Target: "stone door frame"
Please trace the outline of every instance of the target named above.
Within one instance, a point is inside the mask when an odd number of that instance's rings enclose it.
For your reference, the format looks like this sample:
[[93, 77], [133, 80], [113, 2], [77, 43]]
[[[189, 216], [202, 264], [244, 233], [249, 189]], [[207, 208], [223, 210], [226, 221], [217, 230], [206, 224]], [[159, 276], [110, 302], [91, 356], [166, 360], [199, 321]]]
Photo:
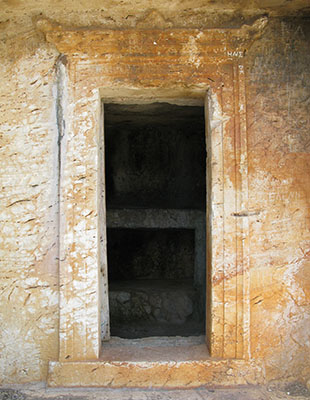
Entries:
[[42, 20], [38, 26], [44, 31], [47, 40], [55, 45], [61, 54], [58, 65], [58, 85], [57, 110], [60, 141], [60, 244], [59, 363], [100, 360], [102, 330], [107, 334], [107, 328], [104, 324], [108, 317], [104, 170], [104, 157], [102, 105], [103, 101], [130, 102], [168, 101], [177, 104], [205, 104], [207, 143], [207, 321], [206, 342], [212, 357], [250, 359], [250, 305], [247, 142], [244, 53], [254, 33], [264, 25], [264, 21], [253, 26], [232, 30], [181, 30], [176, 29], [154, 30], [71, 30]]

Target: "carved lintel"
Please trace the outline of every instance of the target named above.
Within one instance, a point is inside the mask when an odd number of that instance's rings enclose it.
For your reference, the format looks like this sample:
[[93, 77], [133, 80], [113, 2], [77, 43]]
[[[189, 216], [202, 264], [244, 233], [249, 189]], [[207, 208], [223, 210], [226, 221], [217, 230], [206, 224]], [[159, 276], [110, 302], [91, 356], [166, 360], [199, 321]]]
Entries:
[[[44, 33], [47, 41], [53, 43], [61, 53], [77, 56], [86, 55], [90, 58], [100, 57], [109, 54], [116, 54], [120, 57], [131, 54], [136, 55], [153, 57], [175, 55], [182, 58], [185, 54], [192, 54], [199, 65], [206, 60], [215, 59], [224, 61], [228, 59], [237, 59], [243, 57], [246, 49], [262, 34], [268, 21], [266, 17], [258, 19], [251, 25], [245, 25], [237, 29], [181, 29], [171, 28], [171, 23], [155, 10], [148, 14], [146, 18], [138, 23], [136, 29], [117, 30], [94, 27], [69, 28], [47, 19], [37, 20], [37, 29]], [[153, 25], [155, 28], [145, 28]]]

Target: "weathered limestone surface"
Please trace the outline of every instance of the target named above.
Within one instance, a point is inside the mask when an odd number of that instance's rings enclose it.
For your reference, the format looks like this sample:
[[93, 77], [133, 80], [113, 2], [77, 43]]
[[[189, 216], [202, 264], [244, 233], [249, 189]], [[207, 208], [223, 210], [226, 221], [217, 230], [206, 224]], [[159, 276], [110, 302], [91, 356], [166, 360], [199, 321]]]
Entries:
[[30, 54], [26, 52], [17, 62], [13, 63], [1, 56], [0, 132], [1, 193], [0, 280], [0, 382], [18, 382], [43, 379], [46, 372], [46, 358], [55, 357], [58, 350], [57, 337], [58, 313], [58, 278], [57, 259], [58, 255], [57, 198], [58, 165], [57, 154], [57, 133], [54, 96], [54, 65], [57, 54], [55, 50], [43, 44]]
[[260, 357], [266, 360], [266, 371], [268, 379], [295, 374], [309, 378], [310, 370], [309, 358], [310, 306], [310, 156], [310, 39], [309, 20], [301, 21], [278, 21], [268, 27], [264, 38], [254, 44], [250, 51], [248, 63], [248, 91], [249, 185], [250, 207], [257, 214], [251, 218], [250, 229], [251, 281], [251, 352], [253, 357]]
[[[263, 36], [254, 43], [246, 55], [246, 73], [249, 185], [249, 219], [250, 277], [250, 359], [263, 360], [267, 380], [291, 377], [308, 380], [310, 375], [309, 359], [310, 355], [310, 216], [309, 212], [310, 182], [310, 121], [309, 117], [310, 77], [309, 20], [271, 20]], [[59, 53], [53, 45], [46, 42], [42, 34], [36, 31], [33, 19], [40, 17], [41, 8], [29, 2], [27, 14], [21, 3], [4, 2], [0, 24], [0, 75], [1, 188], [0, 283], [0, 383], [27, 382], [46, 379], [48, 360], [58, 360], [59, 249], [58, 238], [58, 166], [57, 91], [55, 65]], [[122, 15], [110, 10], [110, 15], [94, 2], [87, 13], [80, 12], [86, 8], [80, 1], [71, 12], [65, 12], [53, 3], [46, 2], [44, 14], [61, 23], [76, 25], [103, 25], [116, 28], [122, 23], [135, 27], [147, 12], [145, 5], [138, 17], [126, 12]], [[217, 24], [220, 17], [209, 17], [197, 6], [187, 20], [185, 8], [173, 19], [177, 6], [173, 5], [165, 17], [157, 13], [144, 25], [151, 27], [197, 26]], [[201, 56], [189, 46], [187, 51], [192, 54], [191, 65], [194, 71]], [[96, 105], [99, 99], [81, 84], [81, 96], [88, 96]], [[90, 235], [97, 226], [89, 220], [89, 249], [97, 239]], [[97, 312], [91, 300], [83, 315]], [[136, 72], [124, 77], [127, 84], [133, 84]], [[113, 83], [113, 73], [107, 64], [105, 72], [109, 77], [108, 82]], [[83, 290], [83, 280], [79, 286], [72, 283], [72, 291]], [[230, 11], [222, 20], [227, 21], [233, 16]], [[94, 153], [88, 153], [89, 163], [93, 162]], [[63, 371], [71, 372], [69, 362]], [[240, 382], [238, 375], [233, 383]], [[93, 205], [96, 199], [90, 195]], [[101, 364], [97, 374], [102, 373]]]
[[[111, 0], [104, 2], [98, 0], [62, 1], [46, 0], [43, 6], [35, 0], [30, 0], [26, 2], [15, 0], [1, 0], [1, 29], [4, 38], [14, 36], [18, 33], [29, 33], [32, 27], [33, 20], [44, 17], [50, 18], [62, 24], [70, 26], [101, 26], [107, 28], [133, 28], [137, 27], [142, 28], [158, 27], [159, 28], [183, 27], [193, 28], [239, 26], [246, 20], [267, 14], [271, 16], [291, 16], [302, 15], [309, 7], [309, 0], [295, 0], [288, 2], [284, 0], [264, 0], [252, 2], [243, 2], [239, 0], [176, 0], [168, 3], [164, 0], [151, 1], [139, 0], [125, 0], [121, 2]], [[25, 43], [16, 44], [21, 51], [24, 47]]]

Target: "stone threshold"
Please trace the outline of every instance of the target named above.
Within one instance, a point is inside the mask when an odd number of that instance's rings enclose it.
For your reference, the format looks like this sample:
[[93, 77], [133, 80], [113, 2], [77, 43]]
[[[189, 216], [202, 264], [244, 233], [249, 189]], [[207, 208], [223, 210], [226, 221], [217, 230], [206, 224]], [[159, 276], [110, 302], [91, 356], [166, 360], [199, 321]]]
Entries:
[[60, 362], [54, 361], [50, 362], [47, 382], [49, 387], [93, 387], [116, 388], [159, 388], [164, 389], [205, 387], [217, 385], [223, 386], [253, 384], [264, 383], [262, 368], [256, 362], [237, 359], [215, 359], [210, 357], [205, 344], [200, 343], [203, 337], [177, 338], [151, 338], [128, 340], [117, 338], [112, 338], [111, 343], [104, 343], [100, 359], [92, 361], [66, 361]]

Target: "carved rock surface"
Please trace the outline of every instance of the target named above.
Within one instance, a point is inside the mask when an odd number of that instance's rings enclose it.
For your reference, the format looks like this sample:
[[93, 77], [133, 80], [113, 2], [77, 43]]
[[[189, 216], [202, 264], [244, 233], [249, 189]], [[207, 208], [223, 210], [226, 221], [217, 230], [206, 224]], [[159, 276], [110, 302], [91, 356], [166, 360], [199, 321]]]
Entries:
[[[60, 124], [60, 105], [57, 101], [57, 80], [55, 66], [59, 53], [53, 44], [46, 42], [43, 33], [36, 30], [35, 23], [41, 13], [52, 20], [71, 26], [137, 27], [138, 21], [144, 29], [147, 25], [148, 5], [136, 2], [137, 15], [132, 13], [132, 2], [124, 8], [111, 2], [104, 7], [96, 1], [75, 3], [71, 8], [65, 3], [46, 2], [39, 9], [37, 2], [6, 1], [1, 7], [0, 18], [0, 123], [1, 217], [0, 254], [0, 384], [46, 380], [48, 361], [59, 359], [59, 261], [65, 262], [59, 255], [59, 208], [58, 197]], [[257, 39], [246, 54], [246, 77], [249, 207], [248, 214], [233, 214], [234, 224], [242, 224], [245, 217], [249, 219], [249, 267], [250, 317], [248, 321], [250, 342], [249, 359], [263, 363], [263, 367], [248, 380], [255, 383], [264, 375], [267, 380], [291, 378], [307, 381], [310, 375], [309, 361], [310, 353], [309, 333], [310, 329], [310, 170], [309, 153], [310, 43], [309, 20], [301, 18], [291, 19], [271, 19], [262, 38]], [[269, 11], [274, 15], [295, 13], [306, 6], [307, 2], [290, 2], [286, 9], [281, 1], [263, 5], [258, 9], [239, 11], [230, 3], [222, 10], [223, 3], [215, 2], [210, 11], [205, 2], [194, 2], [158, 4], [158, 14], [152, 14], [149, 23], [159, 24], [159, 29], [174, 27], [240, 26], [243, 18]], [[158, 86], [166, 75], [169, 61], [155, 52], [153, 45], [154, 62], [123, 75], [125, 65], [110, 65], [106, 56], [100, 68], [108, 75], [107, 83], [119, 85], [120, 79], [128, 86]], [[189, 43], [181, 55], [183, 61], [177, 68], [170, 71], [178, 85], [190, 85], [191, 80], [206, 76], [215, 70], [205, 71], [199, 62], [207, 56]], [[83, 189], [83, 172], [77, 171], [75, 186], [68, 189], [77, 192], [82, 199], [91, 199], [92, 193]], [[236, 360], [232, 383], [246, 383], [240, 376], [245, 370]], [[231, 273], [225, 281], [217, 275], [214, 286], [229, 284], [237, 277]], [[90, 247], [93, 226], [91, 221], [84, 229], [89, 239], [84, 245]], [[225, 105], [224, 112], [239, 104], [231, 93], [227, 96], [236, 100]], [[199, 366], [197, 376], [207, 374], [208, 363]], [[82, 97], [91, 96], [80, 80], [79, 89]], [[84, 149], [89, 161], [95, 156], [90, 145]], [[75, 254], [76, 260], [94, 263], [83, 254]], [[71, 288], [78, 292], [85, 276]], [[98, 383], [105, 374], [104, 370], [98, 373]], [[71, 365], [64, 363], [69, 378]], [[76, 376], [84, 376], [82, 365]], [[227, 93], [223, 77], [222, 94]], [[70, 306], [80, 308], [76, 299]], [[94, 365], [88, 364], [89, 377]], [[88, 116], [82, 128], [87, 130]], [[75, 236], [70, 251], [74, 253]], [[77, 326], [74, 335], [78, 337], [79, 331]], [[190, 369], [183, 365], [187, 375]], [[89, 308], [95, 307], [90, 299]], [[163, 368], [162, 378], [168, 370]], [[150, 74], [152, 68], [158, 75]], [[84, 207], [85, 216], [90, 211]], [[80, 102], [80, 114], [84, 105]], [[226, 184], [230, 184], [229, 173]], [[231, 328], [226, 324], [225, 332]], [[226, 314], [234, 311], [225, 309]]]

